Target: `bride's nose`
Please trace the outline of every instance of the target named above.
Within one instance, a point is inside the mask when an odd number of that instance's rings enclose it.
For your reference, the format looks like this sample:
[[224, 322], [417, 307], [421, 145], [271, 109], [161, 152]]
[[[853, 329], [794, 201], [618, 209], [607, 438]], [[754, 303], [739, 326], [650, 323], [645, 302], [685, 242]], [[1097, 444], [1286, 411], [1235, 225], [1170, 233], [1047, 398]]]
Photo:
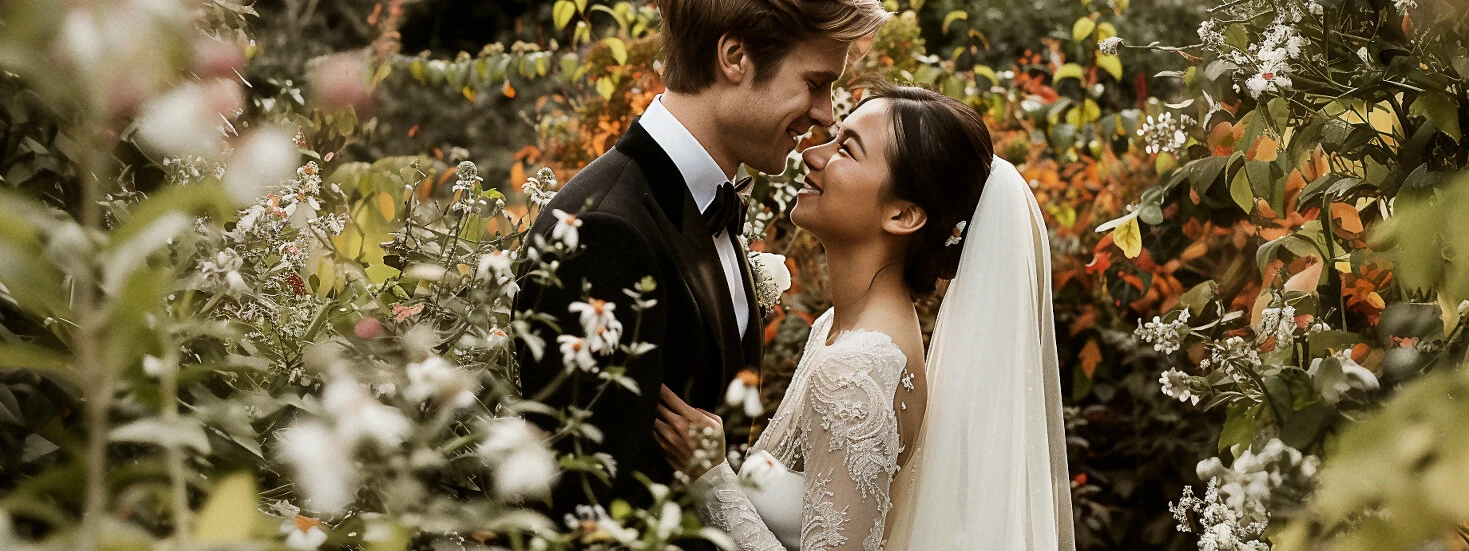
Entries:
[[802, 153], [803, 158], [809, 169], [815, 171], [823, 170], [836, 150], [836, 142], [832, 141], [821, 145], [810, 147]]

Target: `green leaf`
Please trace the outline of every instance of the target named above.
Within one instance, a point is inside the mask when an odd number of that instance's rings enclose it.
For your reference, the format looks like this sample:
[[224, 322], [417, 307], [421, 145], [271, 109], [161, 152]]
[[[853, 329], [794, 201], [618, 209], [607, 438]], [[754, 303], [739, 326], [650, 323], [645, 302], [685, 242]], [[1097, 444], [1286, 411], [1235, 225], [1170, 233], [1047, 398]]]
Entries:
[[0, 343], [0, 367], [28, 369], [32, 370], [57, 372], [69, 374], [71, 370], [71, 358], [64, 354], [48, 348], [33, 344], [20, 342]]
[[624, 41], [619, 38], [614, 37], [610, 37], [603, 40], [603, 43], [607, 45], [611, 50], [611, 54], [618, 65], [626, 64], [628, 55], [627, 47]]
[[942, 25], [942, 31], [946, 36], [949, 32], [949, 29], [952, 23], [957, 20], [963, 20], [967, 21], [969, 14], [963, 10], [955, 10], [950, 12], [944, 17]]
[[1188, 176], [1193, 189], [1201, 196], [1206, 194], [1207, 192], [1219, 178], [1220, 174], [1230, 163], [1234, 156], [1215, 156], [1190, 163], [1187, 168]]
[[553, 11], [553, 16], [554, 28], [559, 31], [565, 29], [570, 22], [572, 18], [577, 12], [577, 6], [570, 0], [559, 0], [554, 4]]
[[1235, 202], [1246, 214], [1250, 213], [1254, 210], [1255, 198], [1244, 169], [1236, 171], [1235, 175], [1231, 181], [1230, 190], [1231, 197]]
[[261, 519], [257, 509], [257, 490], [253, 473], [242, 472], [227, 477], [213, 488], [212, 495], [199, 512], [194, 529], [194, 542], [201, 544], [225, 544], [246, 542], [252, 539], [256, 527]]
[[1098, 25], [1089, 17], [1084, 16], [1076, 20], [1073, 26], [1073, 39], [1078, 42], [1082, 41], [1093, 33]]
[[1410, 109], [1410, 115], [1425, 117], [1457, 143], [1462, 139], [1459, 117], [1459, 105], [1456, 99], [1444, 93], [1433, 91], [1428, 91], [1418, 97]]

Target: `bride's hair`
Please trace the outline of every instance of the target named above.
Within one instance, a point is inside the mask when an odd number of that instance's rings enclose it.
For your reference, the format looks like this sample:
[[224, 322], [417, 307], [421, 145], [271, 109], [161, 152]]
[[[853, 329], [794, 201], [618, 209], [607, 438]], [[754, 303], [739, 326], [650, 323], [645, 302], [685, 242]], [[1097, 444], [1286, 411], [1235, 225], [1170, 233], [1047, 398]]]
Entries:
[[984, 184], [990, 175], [993, 152], [991, 136], [980, 114], [965, 104], [941, 93], [914, 86], [897, 85], [879, 76], [867, 76], [854, 81], [852, 86], [865, 89], [862, 103], [880, 98], [888, 100], [896, 144], [890, 154], [888, 190], [892, 195], [921, 207], [928, 216], [925, 225], [914, 234], [904, 262], [903, 278], [915, 298], [933, 293], [939, 279], [952, 279], [957, 271], [963, 242], [953, 243], [949, 238], [966, 234], [957, 227], [960, 222], [967, 224], [975, 212]]

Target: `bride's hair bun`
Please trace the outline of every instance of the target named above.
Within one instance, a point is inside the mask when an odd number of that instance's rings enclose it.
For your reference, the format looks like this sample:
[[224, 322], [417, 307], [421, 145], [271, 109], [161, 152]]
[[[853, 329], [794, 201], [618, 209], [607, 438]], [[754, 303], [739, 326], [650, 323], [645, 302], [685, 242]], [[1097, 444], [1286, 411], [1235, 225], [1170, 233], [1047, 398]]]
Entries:
[[[952, 279], [957, 272], [965, 230], [976, 209], [984, 184], [990, 174], [993, 152], [991, 136], [980, 114], [964, 103], [943, 94], [920, 87], [896, 85], [881, 77], [869, 76], [858, 79], [852, 86], [865, 89], [862, 102], [878, 98], [889, 99], [896, 146], [891, 157], [889, 185], [891, 193], [924, 209], [928, 221], [914, 236], [905, 261], [903, 277], [914, 297], [932, 294], [939, 279]], [[949, 246], [955, 236], [962, 240]]]

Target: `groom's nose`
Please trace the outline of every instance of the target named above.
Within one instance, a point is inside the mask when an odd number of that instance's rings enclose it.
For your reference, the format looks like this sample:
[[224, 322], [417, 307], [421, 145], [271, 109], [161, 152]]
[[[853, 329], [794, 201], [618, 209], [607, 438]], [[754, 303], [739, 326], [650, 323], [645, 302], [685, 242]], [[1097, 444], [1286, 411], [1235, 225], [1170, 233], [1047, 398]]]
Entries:
[[811, 108], [808, 114], [812, 120], [824, 127], [831, 127], [834, 123], [833, 107], [830, 87], [822, 91], [813, 93], [813, 100]]

